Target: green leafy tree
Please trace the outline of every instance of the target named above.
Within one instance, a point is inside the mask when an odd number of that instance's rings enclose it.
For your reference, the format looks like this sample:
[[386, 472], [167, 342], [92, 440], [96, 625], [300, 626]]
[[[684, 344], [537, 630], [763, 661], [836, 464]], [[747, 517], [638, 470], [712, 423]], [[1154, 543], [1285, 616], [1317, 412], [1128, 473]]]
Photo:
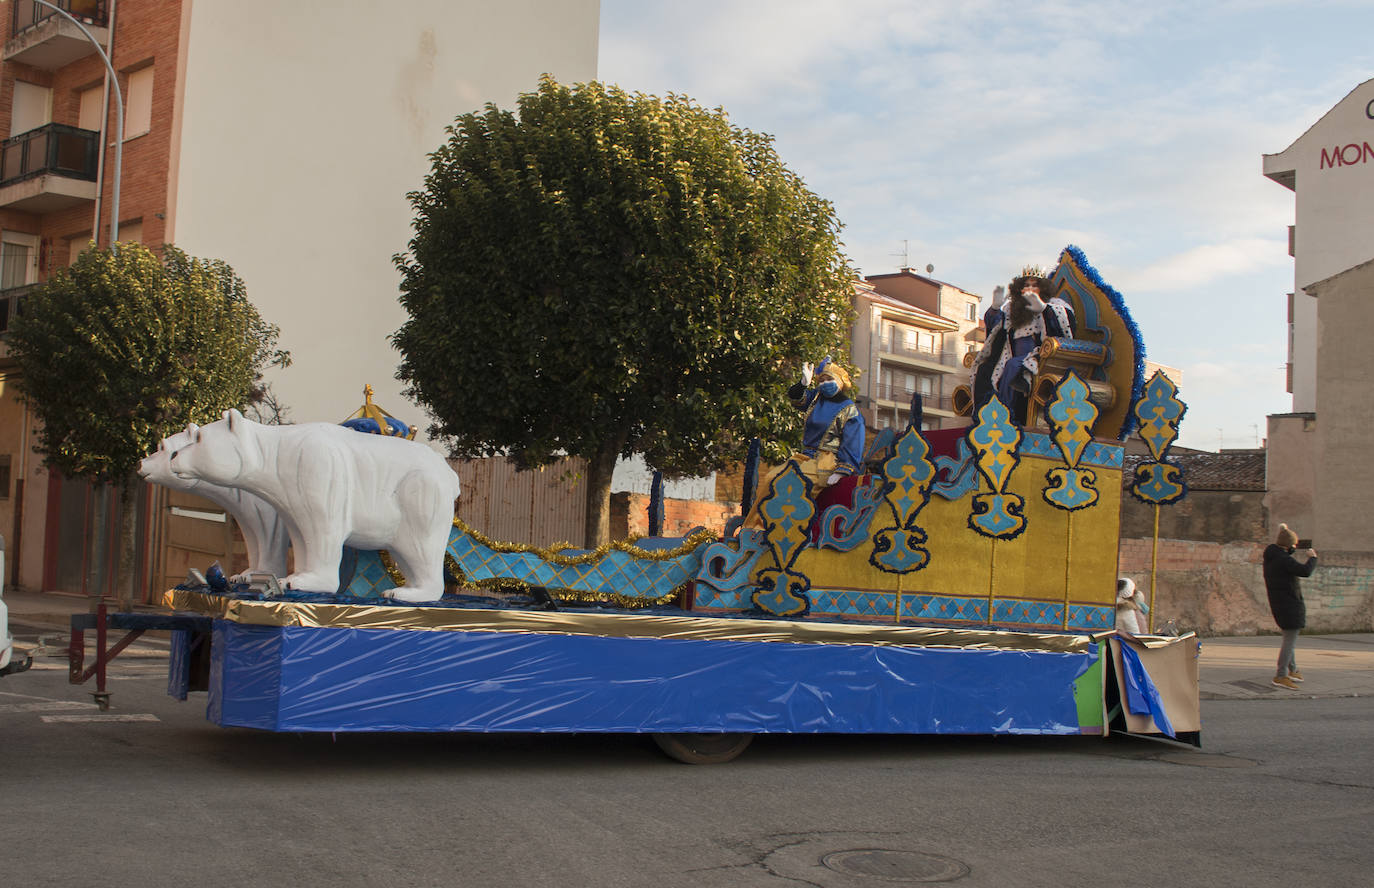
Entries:
[[130, 496], [138, 462], [167, 436], [184, 428], [188, 422], [206, 423], [218, 419], [225, 409], [245, 406], [261, 395], [261, 374], [268, 365], [288, 366], [290, 354], [277, 348], [278, 328], [265, 322], [246, 297], [244, 283], [226, 262], [192, 258], [172, 245], [163, 246], [161, 258], [139, 244], [121, 243], [112, 248], [89, 248], [29, 296], [10, 329], [10, 350], [20, 369], [24, 396], [42, 423], [37, 448], [47, 464], [65, 476], [120, 487], [126, 537], [131, 539]]
[[396, 262], [403, 276], [401, 301], [410, 318], [392, 338], [404, 357], [398, 375], [437, 421], [431, 430], [465, 458], [505, 454], [521, 467], [543, 466], [563, 453], [587, 459], [587, 546], [607, 540], [611, 473], [617, 456], [638, 452], [669, 477], [709, 472], [741, 457], [752, 437], [766, 438], [775, 457], [797, 434], [800, 419], [782, 395], [802, 362], [845, 350], [852, 313], [852, 273], [841, 253], [834, 207], [810, 191], [779, 159], [771, 137], [732, 126], [723, 110], [707, 110], [683, 96], [653, 97], [594, 82], [568, 87], [545, 76], [536, 92], [520, 95], [517, 114], [493, 107], [458, 118], [433, 160], [423, 189], [411, 194], [415, 236]]

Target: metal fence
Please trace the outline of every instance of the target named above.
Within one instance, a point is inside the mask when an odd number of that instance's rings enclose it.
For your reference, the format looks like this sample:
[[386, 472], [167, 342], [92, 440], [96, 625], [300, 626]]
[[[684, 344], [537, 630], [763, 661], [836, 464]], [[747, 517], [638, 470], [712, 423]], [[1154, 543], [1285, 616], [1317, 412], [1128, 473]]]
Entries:
[[[105, 27], [108, 23], [108, 13], [106, 0], [51, 0], [51, 2], [85, 24]], [[21, 30], [29, 28], [58, 14], [54, 10], [31, 0], [16, 0], [12, 4], [12, 11], [10, 37], [18, 35]]]
[[22, 305], [25, 297], [36, 288], [39, 284], [29, 284], [22, 286], [8, 289], [0, 290], [0, 334], [7, 333], [12, 319], [22, 311]]
[[0, 185], [5, 185], [45, 173], [58, 173], [67, 177], [91, 181], [96, 181], [99, 132], [53, 123], [30, 130], [0, 143]]
[[886, 353], [910, 357], [942, 364], [949, 366], [961, 366], [963, 355], [962, 351], [925, 349], [914, 346], [909, 346], [901, 339], [885, 337], [881, 339], [881, 350]]
[[[908, 404], [915, 391], [903, 385], [879, 384], [874, 385], [874, 398], [894, 401], [904, 406]], [[933, 394], [927, 395], [923, 394], [923, 407], [947, 410], [952, 410], [952, 397]]]
[[583, 459], [566, 458], [542, 469], [517, 471], [505, 458], [456, 461], [452, 464], [460, 479], [461, 493], [457, 503], [457, 516], [475, 530], [494, 540], [547, 547], [557, 542], [569, 542], [580, 546], [584, 538], [586, 505], [586, 465]]

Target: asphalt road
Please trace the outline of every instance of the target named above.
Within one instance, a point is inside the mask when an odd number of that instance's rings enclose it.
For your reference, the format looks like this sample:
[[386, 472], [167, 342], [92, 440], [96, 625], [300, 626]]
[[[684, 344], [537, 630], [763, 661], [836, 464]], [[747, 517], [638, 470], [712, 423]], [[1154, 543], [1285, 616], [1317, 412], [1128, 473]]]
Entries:
[[165, 661], [154, 647], [119, 659], [112, 674], [113, 708], [99, 712], [86, 687], [67, 684], [64, 659], [40, 653], [35, 670], [0, 680], [0, 886], [445, 886], [814, 886], [862, 888], [944, 879], [961, 886], [1299, 886], [1368, 884], [1374, 861], [1374, 697], [1278, 695], [1203, 700], [1203, 750], [1132, 738], [762, 737], [734, 763], [687, 767], [667, 759], [645, 737], [585, 735], [280, 735], [214, 727], [204, 719], [204, 694], [182, 704], [165, 696]]

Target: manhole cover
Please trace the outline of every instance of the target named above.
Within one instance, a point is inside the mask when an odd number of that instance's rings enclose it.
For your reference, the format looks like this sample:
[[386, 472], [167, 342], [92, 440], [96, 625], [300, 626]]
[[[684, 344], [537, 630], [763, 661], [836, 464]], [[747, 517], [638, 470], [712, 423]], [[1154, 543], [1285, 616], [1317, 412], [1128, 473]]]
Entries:
[[1271, 694], [1275, 692], [1276, 688], [1269, 682], [1263, 682], [1245, 679], [1231, 682], [1229, 684], [1239, 689], [1260, 693]]
[[1159, 756], [1158, 760], [1171, 763], [1191, 766], [1217, 768], [1246, 768], [1258, 765], [1256, 761], [1234, 756], [1218, 754], [1196, 753], [1178, 752], [1180, 753], [1167, 753]]
[[968, 866], [955, 859], [929, 853], [876, 849], [853, 849], [826, 854], [821, 860], [822, 864], [835, 872], [893, 882], [943, 882], [957, 880], [971, 871]]

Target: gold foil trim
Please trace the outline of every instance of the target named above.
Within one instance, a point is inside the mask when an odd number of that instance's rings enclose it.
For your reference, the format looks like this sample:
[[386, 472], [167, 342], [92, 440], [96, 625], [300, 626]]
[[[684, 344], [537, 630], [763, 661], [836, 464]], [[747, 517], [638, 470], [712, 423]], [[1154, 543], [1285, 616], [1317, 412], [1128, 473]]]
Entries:
[[401, 630], [518, 632], [606, 637], [781, 642], [821, 644], [854, 644], [1075, 653], [1087, 652], [1094, 640], [1090, 635], [1025, 633], [989, 630], [744, 619], [711, 616], [581, 613], [386, 605], [380, 606], [240, 600], [185, 590], [171, 590], [164, 595], [164, 604], [176, 611], [191, 611], [246, 625], [333, 628], [377, 628]]
[[547, 548], [524, 544], [495, 541], [468, 526], [460, 519], [454, 518], [452, 524], [457, 529], [492, 551], [508, 553], [531, 553], [550, 563], [562, 566], [582, 565], [598, 561], [613, 549], [627, 553], [638, 559], [661, 561], [671, 560], [686, 555], [702, 545], [715, 541], [719, 538], [714, 532], [703, 529], [684, 539], [682, 544], [672, 550], [647, 550], [635, 545], [640, 536], [632, 536], [625, 540], [612, 541], [580, 555], [572, 556], [562, 555], [562, 551], [575, 548], [569, 542], [558, 542]]

